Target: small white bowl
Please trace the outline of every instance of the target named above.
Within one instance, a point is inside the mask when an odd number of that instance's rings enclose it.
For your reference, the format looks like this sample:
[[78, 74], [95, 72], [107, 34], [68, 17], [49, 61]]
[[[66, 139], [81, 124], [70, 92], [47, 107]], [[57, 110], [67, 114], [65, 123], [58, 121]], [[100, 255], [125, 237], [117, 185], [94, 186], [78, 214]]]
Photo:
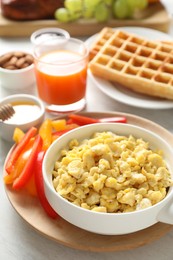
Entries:
[[19, 123], [17, 122], [13, 123], [9, 123], [8, 120], [7, 120], [3, 122], [1, 120], [0, 125], [0, 136], [5, 140], [11, 142], [13, 142], [13, 137], [14, 129], [17, 127], [24, 131], [25, 132], [30, 128], [33, 126], [39, 126], [42, 122], [44, 118], [45, 113], [45, 109], [43, 104], [41, 100], [38, 98], [32, 95], [24, 94], [18, 94], [14, 95], [11, 95], [7, 97], [0, 100], [0, 106], [3, 105], [10, 103], [11, 104], [33, 104], [39, 107], [37, 114], [33, 115], [27, 120], [27, 118], [25, 114], [24, 113], [18, 116], [25, 117], [26, 117], [26, 121], [23, 123]]
[[96, 132], [111, 131], [117, 134], [128, 136], [131, 134], [137, 138], [141, 138], [144, 140], [149, 142], [151, 149], [162, 149], [166, 163], [173, 179], [173, 151], [169, 145], [159, 136], [143, 128], [127, 124], [113, 123], [102, 123], [100, 124], [96, 124], [80, 127], [65, 134], [59, 138], [50, 146], [45, 155], [42, 166], [45, 190], [46, 197], [51, 205], [58, 214], [63, 218], [74, 225], [88, 231], [100, 234], [109, 235], [116, 235], [132, 233], [146, 228], [160, 221], [166, 223], [173, 224], [173, 187], [170, 188], [165, 198], [156, 204], [147, 208], [136, 211], [124, 213], [100, 213], [88, 210], [75, 205], [65, 199], [56, 192], [52, 183], [52, 172], [55, 162], [60, 156], [60, 151], [68, 146], [69, 141], [75, 138], [80, 141], [86, 138], [90, 138], [91, 135]]
[[66, 40], [68, 40], [70, 38], [70, 34], [65, 30], [60, 28], [49, 27], [47, 28], [43, 28], [38, 30], [33, 33], [32, 34], [30, 38], [31, 42], [35, 45], [38, 45], [46, 40], [51, 38], [54, 39], [55, 37], [60, 39], [60, 42]]
[[[28, 88], [33, 86], [33, 85], [36, 81], [34, 70], [34, 63], [33, 63], [27, 67], [20, 69], [13, 70], [2, 68], [4, 67], [0, 67], [0, 85], [4, 88], [14, 90], [19, 90]], [[8, 54], [9, 53], [5, 53], [1, 55]], [[22, 52], [27, 54], [27, 53], [22, 51]], [[17, 50], [16, 52], [18, 52]], [[29, 52], [28, 54], [30, 54]]]

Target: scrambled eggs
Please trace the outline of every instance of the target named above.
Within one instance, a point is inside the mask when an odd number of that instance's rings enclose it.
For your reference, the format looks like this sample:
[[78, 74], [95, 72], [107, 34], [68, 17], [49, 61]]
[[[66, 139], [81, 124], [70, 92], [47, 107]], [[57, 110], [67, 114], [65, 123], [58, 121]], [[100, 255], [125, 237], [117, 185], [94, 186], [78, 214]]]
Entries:
[[106, 132], [96, 132], [90, 139], [86, 139], [81, 142], [75, 139], [70, 140], [68, 149], [61, 150], [61, 158], [56, 161], [53, 172], [53, 184], [55, 189], [59, 194], [72, 203], [83, 208], [94, 211], [99, 212], [117, 213], [128, 212], [139, 210], [149, 207], [159, 202], [166, 196], [168, 187], [173, 185], [169, 171], [163, 158], [161, 151], [153, 151], [149, 148], [149, 144], [142, 139], [137, 139], [131, 135], [127, 137], [114, 134], [113, 132], [108, 131]]

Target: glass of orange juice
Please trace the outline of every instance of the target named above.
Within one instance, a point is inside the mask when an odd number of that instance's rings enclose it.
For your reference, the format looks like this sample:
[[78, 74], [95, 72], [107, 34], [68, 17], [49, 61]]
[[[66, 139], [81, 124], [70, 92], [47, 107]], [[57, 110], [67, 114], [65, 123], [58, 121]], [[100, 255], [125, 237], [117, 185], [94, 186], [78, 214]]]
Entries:
[[67, 113], [79, 111], [85, 107], [86, 103], [87, 70], [88, 60], [88, 50], [84, 42], [78, 39], [72, 38], [66, 39], [58, 37], [50, 38], [39, 44], [35, 46], [34, 50], [35, 66], [35, 73], [36, 77], [38, 94], [41, 99], [45, 102], [47, 110], [53, 113]]

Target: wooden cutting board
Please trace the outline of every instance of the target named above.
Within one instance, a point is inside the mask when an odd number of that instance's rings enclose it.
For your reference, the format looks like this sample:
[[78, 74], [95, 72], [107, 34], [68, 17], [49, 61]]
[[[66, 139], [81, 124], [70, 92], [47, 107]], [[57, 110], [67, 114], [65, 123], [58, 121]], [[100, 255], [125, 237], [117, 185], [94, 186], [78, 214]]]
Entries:
[[27, 37], [31, 35], [35, 31], [42, 28], [49, 27], [56, 27], [64, 29], [68, 31], [71, 36], [75, 37], [90, 36], [100, 31], [103, 27], [107, 26], [111, 27], [134, 26], [153, 28], [154, 29], [165, 32], [168, 32], [171, 20], [171, 18], [164, 7], [161, 3], [156, 3], [158, 4], [153, 4], [149, 6], [146, 10], [140, 13], [140, 19], [122, 20], [113, 19], [105, 23], [98, 23], [93, 20], [81, 20], [76, 22], [70, 23], [61, 23], [55, 20], [44, 20], [19, 22], [10, 20], [5, 18], [0, 13], [0, 36], [15, 37]]
[[[34, 230], [47, 237], [55, 241], [60, 244], [76, 249], [96, 252], [100, 252], [121, 251], [133, 249], [150, 243], [160, 238], [168, 233], [172, 229], [173, 225], [158, 222], [154, 225], [140, 231], [128, 234], [122, 235], [101, 235], [86, 231], [75, 226], [69, 223], [61, 218], [57, 220], [53, 220], [46, 215], [39, 203], [38, 199], [27, 194], [23, 191], [19, 192], [15, 192], [10, 186], [6, 186], [6, 193], [9, 200], [11, 204], [24, 221], [30, 225]], [[143, 127], [161, 136], [167, 142], [173, 146], [173, 135], [161, 126], [151, 121], [141, 117], [134, 115], [125, 113], [117, 112], [84, 112], [83, 115], [96, 118], [123, 116], [127, 117], [127, 123]], [[9, 157], [10, 151], [8, 155]], [[5, 168], [4, 173], [5, 175]]]

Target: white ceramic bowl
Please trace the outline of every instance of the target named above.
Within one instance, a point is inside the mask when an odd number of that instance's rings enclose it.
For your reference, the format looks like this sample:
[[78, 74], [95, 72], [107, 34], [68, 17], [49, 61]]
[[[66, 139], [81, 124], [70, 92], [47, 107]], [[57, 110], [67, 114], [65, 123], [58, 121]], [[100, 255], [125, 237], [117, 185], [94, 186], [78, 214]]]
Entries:
[[[15, 90], [19, 90], [27, 88], [34, 86], [33, 85], [36, 81], [34, 70], [34, 63], [33, 63], [27, 67], [20, 69], [13, 70], [7, 69], [0, 67], [0, 84], [3, 88]], [[2, 54], [3, 55], [7, 53]], [[24, 53], [26, 53], [25, 51]]]
[[121, 135], [127, 135], [132, 134], [134, 137], [142, 139], [149, 142], [151, 149], [158, 148], [164, 152], [164, 158], [171, 173], [173, 179], [173, 151], [169, 145], [159, 136], [143, 128], [127, 124], [111, 123], [102, 123], [98, 124], [88, 125], [75, 129], [59, 138], [52, 144], [46, 153], [43, 163], [43, 174], [46, 196], [49, 202], [59, 215], [66, 220], [76, 226], [91, 232], [108, 235], [115, 235], [126, 234], [144, 229], [158, 222], [159, 221], [173, 224], [173, 207], [171, 208], [173, 196], [173, 188], [169, 188], [169, 192], [163, 200], [153, 206], [140, 210], [128, 213], [99, 213], [84, 209], [73, 204], [62, 197], [55, 191], [52, 182], [52, 171], [55, 162], [60, 155], [60, 150], [66, 147], [70, 140], [74, 138], [81, 140], [88, 138], [96, 131], [111, 131]]
[[[39, 126], [43, 120], [44, 119], [45, 111], [44, 105], [40, 99], [32, 95], [24, 94], [18, 94], [14, 95], [11, 95], [7, 97], [0, 100], [0, 106], [3, 105], [10, 103], [12, 104], [25, 103], [30, 103], [34, 104], [39, 107], [38, 112], [36, 115], [31, 115], [31, 117], [27, 122], [27, 119], [25, 123], [18, 123], [20, 122], [13, 123], [9, 123], [8, 120], [3, 122], [1, 120], [0, 125], [0, 136], [5, 140], [11, 142], [13, 141], [13, 137], [14, 129], [17, 127], [24, 131], [25, 132], [30, 128], [33, 126]], [[25, 114], [22, 115], [20, 115], [25, 117]]]
[[52, 39], [56, 37], [57, 38], [58, 36], [61, 41], [66, 40], [68, 40], [70, 37], [69, 33], [65, 30], [60, 28], [49, 27], [47, 28], [43, 28], [36, 31], [32, 33], [31, 37], [30, 38], [31, 42], [35, 45], [37, 45], [41, 43], [50, 38], [52, 38]]

